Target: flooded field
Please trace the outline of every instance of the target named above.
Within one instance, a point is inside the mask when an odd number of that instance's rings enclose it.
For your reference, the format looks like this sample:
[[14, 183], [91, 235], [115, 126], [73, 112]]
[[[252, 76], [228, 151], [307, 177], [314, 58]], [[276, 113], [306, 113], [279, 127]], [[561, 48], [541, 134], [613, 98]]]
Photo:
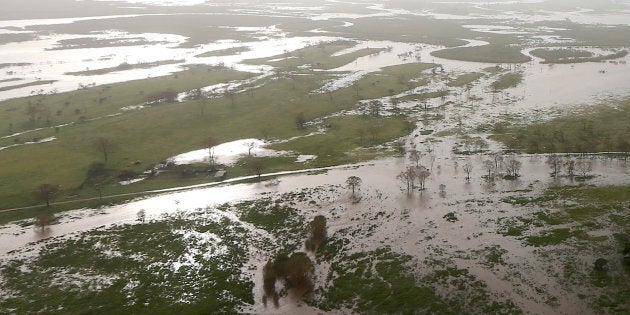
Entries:
[[[571, 6], [565, 1], [389, 1], [383, 4], [364, 1], [246, 2], [141, 0], [63, 2], [67, 12], [42, 8], [29, 13], [12, 4], [14, 15], [0, 14], [0, 119], [3, 204], [0, 234], [0, 313], [63, 312], [202, 312], [268, 314], [424, 313], [591, 314], [629, 312], [630, 240], [630, 170], [627, 120], [630, 76], [630, 6], [622, 1], [603, 1]], [[30, 193], [37, 185], [59, 181], [48, 197]], [[323, 215], [324, 241], [313, 246], [314, 225]], [[536, 141], [518, 134], [525, 129], [539, 136]]]

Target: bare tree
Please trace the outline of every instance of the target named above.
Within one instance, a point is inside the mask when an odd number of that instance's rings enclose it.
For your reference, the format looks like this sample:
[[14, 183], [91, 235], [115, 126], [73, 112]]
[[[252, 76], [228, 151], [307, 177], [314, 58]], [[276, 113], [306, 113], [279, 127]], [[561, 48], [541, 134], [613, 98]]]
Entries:
[[556, 154], [550, 154], [547, 159], [546, 163], [552, 168], [552, 176], [556, 177], [560, 173], [562, 166], [562, 158], [560, 155]]
[[575, 163], [575, 167], [580, 176], [584, 178], [588, 176], [588, 175], [592, 170], [592, 162], [590, 161], [585, 161], [584, 159], [580, 159]]
[[394, 112], [398, 112], [399, 109], [398, 106], [400, 102], [398, 98], [393, 97], [391, 98], [390, 99], [390, 104], [391, 102], [392, 109]]
[[567, 170], [567, 174], [572, 177], [573, 176], [575, 175], [576, 164], [575, 160], [571, 159], [568, 160], [568, 161], [564, 163], [565, 166]]
[[26, 115], [29, 117], [29, 122], [34, 125], [36, 121], [41, 119], [42, 118], [46, 118], [48, 122], [49, 119], [50, 121], [50, 111], [46, 106], [42, 105], [39, 100], [36, 104], [34, 104], [29, 101], [29, 103], [25, 110]]
[[214, 151], [214, 146], [218, 145], [218, 141], [213, 137], [212, 136], [208, 136], [204, 141], [204, 146], [207, 148], [208, 152], [208, 159], [209, 165], [213, 168], [215, 167], [216, 163], [216, 159]]
[[372, 142], [375, 143], [378, 139], [381, 129], [381, 127], [375, 124], [371, 124], [373, 125], [368, 126], [367, 130], [371, 137]]
[[145, 223], [146, 217], [146, 212], [143, 208], [136, 213], [137, 219], [137, 221], [144, 223]]
[[52, 215], [48, 213], [41, 213], [35, 217], [34, 225], [41, 228], [42, 231], [44, 231], [45, 227], [50, 225], [54, 222], [56, 218]]
[[202, 116], [202, 118], [205, 114], [206, 107], [208, 103], [208, 98], [202, 95], [201, 97], [197, 98], [195, 102], [196, 102], [199, 112], [200, 116]]
[[379, 117], [380, 115], [381, 108], [383, 105], [381, 101], [377, 100], [371, 100], [368, 104], [368, 110], [370, 114], [371, 115], [375, 117]]
[[247, 163], [251, 168], [251, 169], [257, 176], [259, 180], [260, 180], [262, 173], [264, 169], [264, 164], [262, 160], [263, 159], [257, 158], [252, 157], [248, 159]]
[[108, 157], [111, 152], [114, 148], [114, 144], [107, 138], [103, 137], [99, 137], [94, 141], [93, 145], [96, 150], [103, 154], [104, 161], [105, 163], [108, 161]]
[[225, 97], [229, 98], [232, 106], [234, 106], [235, 102], [235, 92], [227, 88], [224, 91], [224, 97]]
[[409, 160], [414, 163], [417, 168], [419, 165], [420, 160], [422, 159], [423, 155], [421, 152], [414, 148], [409, 151]]
[[33, 124], [35, 123], [37, 116], [38, 115], [40, 110], [40, 106], [33, 104], [29, 101], [29, 103], [26, 108], [25, 110], [25, 114], [29, 117], [29, 121]]
[[254, 141], [250, 141], [246, 143], [245, 144], [248, 150], [248, 156], [252, 157], [251, 156], [251, 151], [256, 147], [256, 143]]
[[463, 164], [463, 169], [466, 174], [466, 180], [469, 181], [470, 181], [470, 174], [473, 168], [473, 166], [471, 164], [467, 163], [464, 166]]
[[34, 193], [34, 197], [39, 201], [43, 201], [46, 203], [46, 207], [50, 207], [50, 203], [59, 193], [59, 187], [55, 185], [47, 184], [43, 184], [39, 185]]
[[494, 163], [494, 169], [499, 169], [499, 166], [502, 165], [504, 159], [502, 155], [501, 154], [497, 152], [498, 153], [493, 153], [492, 155]]
[[362, 128], [357, 130], [357, 136], [359, 137], [359, 141], [360, 145], [363, 145], [365, 139], [365, 135], [366, 131]]
[[417, 168], [416, 166], [416, 175], [419, 183], [420, 189], [420, 190], [424, 190], [425, 189], [425, 185], [426, 179], [430, 176], [430, 172], [429, 171], [426, 167], [422, 166], [418, 166]]
[[484, 160], [483, 163], [484, 169], [486, 169], [488, 173], [487, 175], [487, 179], [489, 180], [493, 179], [492, 174], [492, 172], [495, 168], [495, 162], [488, 160]]
[[512, 159], [508, 161], [506, 168], [508, 175], [515, 178], [520, 176], [520, 174], [519, 174], [522, 164], [521, 162], [515, 159]]
[[362, 182], [361, 178], [356, 176], [351, 176], [347, 178], [346, 183], [348, 188], [352, 189], [352, 196], [355, 196], [355, 190], [359, 188]]
[[398, 174], [396, 178], [398, 179], [406, 185], [408, 194], [412, 189], [416, 188], [415, 187], [415, 181], [417, 177], [415, 167], [411, 166], [408, 166], [405, 170]]

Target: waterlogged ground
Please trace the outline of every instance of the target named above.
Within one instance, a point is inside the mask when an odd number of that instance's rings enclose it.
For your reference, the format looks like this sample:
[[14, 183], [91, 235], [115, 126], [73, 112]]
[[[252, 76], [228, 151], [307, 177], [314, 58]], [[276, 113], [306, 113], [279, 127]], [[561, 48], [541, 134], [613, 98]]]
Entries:
[[[54, 225], [41, 232], [32, 228], [7, 228], [3, 231], [31, 237], [43, 233], [52, 237], [30, 245], [12, 244], [15, 250], [5, 254], [2, 275], [5, 297], [0, 304], [5, 311], [15, 309], [23, 311], [56, 310], [60, 307], [69, 312], [88, 307], [92, 310], [106, 312], [109, 308], [135, 311], [166, 310], [164, 304], [175, 310], [236, 310], [257, 313], [283, 313], [327, 311], [390, 312], [423, 310], [430, 313], [493, 312], [573, 313], [577, 312], [628, 311], [625, 297], [628, 291], [620, 253], [627, 228], [628, 191], [626, 186], [613, 198], [601, 198], [592, 186], [561, 187], [556, 184], [571, 183], [570, 177], [550, 178], [540, 155], [522, 158], [525, 163], [522, 177], [518, 181], [496, 179], [493, 183], [481, 178], [482, 171], [476, 171], [469, 183], [460, 167], [455, 168], [453, 159], [436, 159], [426, 190], [407, 193], [394, 175], [406, 161], [402, 158], [377, 161], [372, 164], [303, 175], [284, 176], [278, 186], [267, 186], [266, 182], [182, 192], [135, 202], [117, 208], [97, 210], [98, 222], [83, 217], [91, 211], [66, 215], [60, 225]], [[326, 215], [329, 239], [312, 258], [315, 262], [315, 292], [301, 303], [282, 297], [279, 309], [260, 305], [263, 264], [277, 253], [303, 250], [305, 224], [316, 215]], [[595, 159], [594, 178], [585, 183], [604, 186], [627, 177], [628, 168], [624, 161]], [[360, 176], [364, 181], [355, 199], [344, 185], [346, 176]], [[596, 258], [608, 259], [610, 270], [599, 275], [592, 270]], [[21, 302], [44, 293], [51, 298], [47, 304]], [[146, 222], [136, 221], [136, 211], [146, 209]], [[440, 193], [439, 184], [446, 184], [446, 189]], [[95, 226], [106, 221], [115, 225]], [[217, 205], [227, 200], [236, 200], [227, 204]], [[235, 201], [244, 197], [253, 201]]]
[[[306, 46], [350, 37], [356, 42], [324, 60], [372, 49], [376, 51], [339, 67], [311, 64], [300, 65], [300, 71], [327, 70], [335, 76], [312, 94], [353, 87], [358, 95], [369, 95], [379, 81], [363, 85], [356, 83], [385, 67], [418, 62], [432, 63], [408, 90], [382, 98], [381, 118], [405, 114], [417, 126], [409, 135], [375, 149], [387, 157], [352, 165], [246, 177], [242, 183], [214, 183], [161, 191], [153, 196], [118, 205], [60, 213], [57, 222], [40, 230], [29, 218], [0, 226], [0, 313], [72, 313], [81, 312], [313, 314], [326, 313], [480, 313], [589, 314], [630, 312], [626, 248], [630, 248], [630, 163], [624, 154], [561, 154], [563, 167], [554, 177], [546, 155], [515, 154], [488, 137], [499, 127], [551, 119], [596, 104], [614, 104], [628, 96], [628, 56], [596, 62], [545, 64], [530, 51], [574, 43], [595, 58], [628, 47], [622, 35], [627, 21], [627, 11], [609, 3], [588, 9], [568, 8], [558, 1], [541, 7], [537, 1], [520, 4], [508, 11], [501, 4], [480, 2], [461, 12], [459, 3], [438, 2], [423, 7], [395, 1], [385, 4], [326, 2], [318, 6], [302, 4], [234, 6], [215, 2], [210, 8], [197, 1], [171, 7], [174, 1], [139, 1], [102, 4], [88, 1], [82, 4], [102, 8], [109, 16], [97, 17], [55, 15], [53, 20], [30, 16], [0, 23], [0, 39], [14, 38], [1, 46], [0, 98], [73, 90], [80, 84], [100, 84], [163, 75], [189, 64], [220, 64], [261, 74], [248, 80], [207, 87], [206, 91], [230, 90], [240, 94], [274, 76], [273, 67], [289, 67], [290, 53]], [[326, 217], [328, 238], [315, 253], [307, 253], [313, 263], [313, 290], [301, 301], [277, 284], [282, 296], [277, 307], [263, 304], [263, 266], [278, 254], [304, 251], [307, 224], [318, 214]], [[215, 146], [214, 155], [228, 165], [245, 156], [286, 156], [306, 169], [326, 156], [268, 149], [296, 140], [333, 133], [323, 127], [309, 135], [270, 144], [257, 139], [243, 139]], [[213, 15], [218, 38], [204, 38], [194, 26], [169, 35], [157, 26], [149, 30], [128, 22], [131, 14], [150, 24], [168, 10], [174, 22]], [[484, 49], [507, 40], [503, 36], [516, 36], [520, 48], [513, 57], [532, 59], [521, 63], [457, 61], [460, 49]], [[456, 22], [464, 26], [448, 38], [411, 38], [392, 25], [413, 20], [409, 16], [441, 23]], [[396, 176], [416, 162], [429, 170], [424, 189], [409, 189]], [[207, 148], [174, 157], [177, 165], [207, 160]], [[370, 100], [363, 100], [354, 108], [330, 116], [370, 115]], [[365, 22], [369, 19], [396, 20], [382, 25], [380, 37]], [[345, 183], [351, 175], [363, 179], [354, 196]], [[104, 30], [100, 20], [120, 22], [122, 30]], [[117, 115], [143, 109], [145, 104], [130, 104]], [[610, 37], [597, 36], [601, 22], [608, 24]], [[448, 56], [434, 56], [446, 47], [456, 47]], [[565, 166], [572, 161], [581, 167], [571, 174]], [[235, 24], [224, 17], [237, 13], [242, 19]], [[517, 176], [510, 174], [511, 161], [517, 161]], [[120, 6], [146, 7], [122, 13]], [[292, 25], [305, 19], [314, 22], [306, 27]], [[46, 86], [11, 87], [47, 81]], [[586, 24], [594, 32], [579, 33]], [[326, 117], [310, 123], [320, 127]], [[365, 148], [347, 154], [362, 155]], [[422, 153], [415, 161], [412, 150]], [[264, 13], [262, 21], [252, 16]]]

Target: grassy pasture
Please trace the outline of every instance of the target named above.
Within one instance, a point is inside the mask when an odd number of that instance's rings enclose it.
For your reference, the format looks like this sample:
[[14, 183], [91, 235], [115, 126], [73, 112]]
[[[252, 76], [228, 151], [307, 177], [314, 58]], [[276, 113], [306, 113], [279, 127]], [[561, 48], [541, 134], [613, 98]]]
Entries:
[[[296, 129], [295, 116], [301, 113], [307, 121], [325, 117], [333, 113], [354, 108], [359, 100], [388, 96], [425, 83], [423, 71], [434, 66], [420, 63], [386, 68], [363, 78], [353, 87], [348, 87], [329, 93], [312, 93], [333, 77], [329, 74], [307, 72], [264, 79], [263, 85], [247, 92], [219, 96], [203, 103], [197, 100], [154, 105], [141, 110], [126, 111], [119, 115], [121, 107], [143, 103], [147, 95], [169, 89], [180, 92], [217, 83], [250, 77], [251, 74], [208, 68], [195, 68], [165, 77], [94, 87], [66, 93], [10, 100], [0, 104], [6, 110], [0, 113], [5, 130], [11, 128], [12, 132], [45, 127], [47, 123], [37, 119], [33, 123], [20, 108], [32, 104], [41, 104], [51, 112], [61, 111], [60, 115], [53, 115], [51, 125], [74, 123], [59, 129], [47, 128], [20, 136], [21, 140], [35, 138], [57, 137], [52, 142], [16, 147], [4, 150], [0, 156], [0, 162], [13, 167], [1, 169], [2, 208], [29, 206], [37, 203], [32, 197], [32, 192], [37, 185], [44, 183], [59, 184], [62, 192], [57, 201], [97, 197], [97, 191], [90, 187], [82, 187], [91, 162], [103, 160], [103, 155], [94, 148], [95, 139], [105, 137], [114, 144], [106, 164], [107, 173], [100, 188], [105, 195], [110, 195], [192, 184], [214, 180], [206, 176], [189, 179], [174, 175], [154, 178], [126, 187], [117, 184], [117, 174], [124, 170], [140, 173], [176, 154], [202, 148], [206, 138], [211, 136], [220, 142], [249, 138], [285, 139], [306, 134], [316, 130], [317, 126], [310, 126], [303, 130]], [[298, 153], [315, 153], [322, 144], [331, 145], [329, 154], [313, 165], [327, 166], [374, 157], [374, 152], [361, 156], [345, 154], [357, 147], [386, 143], [410, 131], [404, 116], [379, 120], [380, 127], [369, 142], [356, 142], [358, 132], [367, 124], [363, 118], [344, 117], [332, 120], [334, 125], [343, 127], [330, 130], [334, 136], [345, 140], [338, 142], [330, 141], [331, 135], [309, 137], [292, 143]], [[268, 161], [272, 170], [287, 170], [299, 168], [309, 164], [286, 163], [287, 157]], [[234, 174], [253, 174], [246, 166], [236, 167]], [[10, 145], [16, 141], [14, 137], [1, 140], [3, 145]], [[80, 116], [100, 118], [79, 120]], [[290, 145], [284, 145], [282, 149], [292, 149]]]

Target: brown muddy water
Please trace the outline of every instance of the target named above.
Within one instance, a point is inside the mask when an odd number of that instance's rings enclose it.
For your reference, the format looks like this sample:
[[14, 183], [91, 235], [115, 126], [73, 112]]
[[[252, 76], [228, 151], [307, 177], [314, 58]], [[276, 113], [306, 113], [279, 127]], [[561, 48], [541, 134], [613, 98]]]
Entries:
[[[359, 191], [360, 203], [353, 203], [348, 190], [340, 189], [320, 198], [327, 201], [316, 206], [305, 204], [298, 207], [309, 219], [321, 213], [327, 217], [330, 235], [343, 228], [360, 224], [375, 224], [374, 233], [367, 237], [352, 240], [352, 250], [363, 251], [385, 246], [420, 260], [430, 256], [447, 258], [485, 282], [492, 293], [511, 299], [521, 308], [536, 314], [578, 314], [585, 309], [585, 302], [564, 290], [557, 278], [547, 276], [546, 270], [553, 269], [554, 262], [539, 258], [533, 247], [523, 245], [521, 240], [500, 235], [498, 218], [525, 216], [527, 210], [500, 200], [521, 191], [531, 196], [541, 193], [548, 187], [575, 183], [568, 177], [552, 178], [544, 155], [505, 155], [503, 160], [516, 159], [522, 163], [521, 176], [514, 180], [485, 180], [483, 161], [491, 158], [487, 154], [457, 155], [452, 152], [458, 140], [452, 136], [436, 137], [420, 132], [430, 128], [435, 133], [459, 126], [474, 127], [505, 114], [521, 115], [525, 120], [546, 119], [559, 112], [606, 99], [618, 99], [629, 95], [630, 72], [626, 64], [630, 57], [611, 62], [556, 65], [543, 65], [535, 56], [530, 63], [501, 66], [508, 71], [521, 71], [525, 78], [519, 86], [494, 94], [489, 89], [496, 76], [485, 75], [470, 89], [446, 87], [446, 78], [472, 72], [479, 72], [496, 64], [457, 61], [433, 57], [430, 53], [445, 47], [420, 43], [358, 40], [357, 46], [340, 54], [364, 48], [392, 48], [373, 56], [363, 57], [332, 71], [347, 71], [324, 87], [330, 90], [350, 85], [364, 75], [388, 66], [420, 61], [441, 64], [445, 72], [433, 78], [427, 86], [399, 95], [448, 89], [449, 95], [443, 99], [432, 99], [427, 102], [429, 108], [441, 111], [445, 119], [439, 122], [429, 122], [404, 139], [408, 149], [414, 146], [426, 154], [421, 161], [430, 171], [425, 190], [408, 193], [396, 176], [411, 163], [407, 157], [395, 157], [310, 172], [287, 174], [266, 174], [262, 182], [189, 187], [164, 191], [153, 197], [131, 201], [122, 205], [92, 209], [79, 209], [63, 213], [59, 223], [40, 231], [14, 223], [0, 226], [0, 258], [12, 258], [15, 250], [31, 248], [34, 255], [47, 238], [63, 237], [105, 226], [137, 223], [137, 212], [145, 209], [148, 220], [158, 220], [164, 215], [268, 196], [276, 196], [313, 187], [344, 186], [348, 176], [359, 176], [363, 181]], [[30, 41], [0, 45], [0, 61], [13, 64], [0, 72], [0, 88], [17, 84], [11, 78], [20, 78], [22, 83], [43, 80], [59, 80], [51, 85], [46, 85], [43, 92], [75, 90], [80, 82], [102, 84], [163, 75], [179, 70], [181, 65], [198, 63], [215, 64], [220, 62], [244, 71], [269, 73], [272, 68], [241, 64], [244, 59], [273, 56], [319, 42], [340, 39], [331, 33], [314, 30], [317, 36], [291, 37], [276, 29], [249, 29], [244, 31], [257, 32], [264, 40], [245, 42], [222, 41], [189, 48], [180, 47], [187, 39], [179, 35], [146, 33], [140, 34], [114, 33], [93, 35], [97, 39], [141, 37], [160, 44], [65, 50], [49, 50], [61, 40], [76, 38], [73, 34], [52, 34]], [[318, 10], [290, 10], [283, 6], [255, 8], [271, 13], [307, 14], [314, 20], [338, 19], [348, 28], [356, 18], [410, 14], [446, 19], [485, 19], [489, 13], [472, 13], [467, 16], [420, 10], [395, 10], [376, 4], [370, 6], [373, 12], [364, 14], [322, 12]], [[586, 183], [598, 186], [630, 184], [630, 162], [598, 156], [573, 156], [591, 161], [593, 178]], [[628, 13], [601, 14], [581, 10], [567, 13], [556, 12], [534, 15], [517, 12], [492, 14], [493, 18], [509, 17], [525, 23], [569, 18], [582, 23], [621, 22], [628, 24]], [[264, 308], [261, 303], [262, 267], [269, 257], [253, 252], [250, 263], [257, 268], [251, 272], [256, 303], [250, 313], [317, 314], [322, 312], [288, 298], [281, 300], [279, 309]], [[94, 76], [70, 76], [67, 72], [106, 68], [120, 64], [185, 59], [182, 63]], [[491, 269], [480, 266], [477, 260], [460, 254], [495, 245], [505, 250], [508, 263]], [[80, 18], [0, 21], [0, 31], [19, 33], [14, 29], [35, 25], [70, 24]], [[482, 33], [517, 34], [542, 31], [467, 21], [470, 28]], [[248, 51], [230, 56], [201, 58], [195, 55], [208, 51], [231, 48], [236, 45], [249, 47]], [[244, 143], [258, 140], [245, 139], [227, 145], [226, 159], [245, 153]], [[0, 91], [0, 100], [32, 94], [34, 87]], [[422, 104], [413, 101], [400, 106], [413, 112], [421, 126]], [[547, 293], [557, 298], [557, 306], [551, 307], [537, 291], [541, 287], [547, 288]], [[155, 1], [161, 5], [195, 5], [204, 1]], [[201, 151], [180, 159], [181, 163], [193, 161], [206, 153]], [[380, 211], [390, 215], [387, 220], [373, 221], [373, 214]], [[465, 46], [483, 46], [488, 42], [471, 38]], [[470, 181], [465, 180], [464, 164], [473, 165]], [[449, 212], [455, 213], [459, 221], [449, 222], [442, 217]], [[255, 154], [265, 154], [263, 143], [256, 142]], [[537, 39], [548, 40], [545, 44], [557, 44], [553, 38], [537, 34]], [[491, 151], [498, 151], [502, 146], [487, 139]], [[492, 4], [479, 3], [480, 12], [489, 11]], [[513, 266], [523, 267], [516, 278]], [[527, 54], [542, 43], [523, 50]], [[438, 256], [432, 249], [437, 247], [443, 250]], [[279, 179], [277, 186], [269, 181]], [[326, 270], [317, 270], [323, 276]]]

